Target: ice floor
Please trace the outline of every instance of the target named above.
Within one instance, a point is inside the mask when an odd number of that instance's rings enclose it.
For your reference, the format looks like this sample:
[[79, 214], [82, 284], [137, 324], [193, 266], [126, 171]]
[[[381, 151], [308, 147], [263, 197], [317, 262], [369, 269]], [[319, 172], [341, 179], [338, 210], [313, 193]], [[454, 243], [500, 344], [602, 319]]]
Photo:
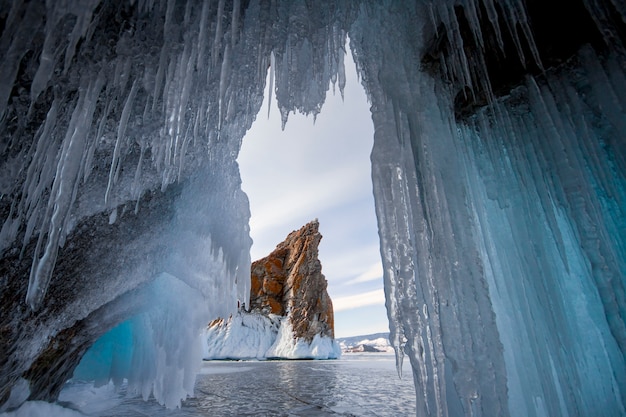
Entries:
[[90, 396], [85, 387], [69, 386], [61, 397], [66, 406], [80, 409], [89, 415], [106, 416], [244, 416], [387, 416], [415, 415], [415, 397], [413, 383], [410, 371], [401, 381], [396, 372], [393, 354], [344, 354], [341, 360], [319, 361], [214, 362], [205, 362], [196, 384], [196, 397], [185, 401], [181, 409], [167, 410], [152, 401], [145, 402], [139, 398], [126, 398], [123, 391], [116, 394], [110, 392], [107, 399], [103, 401], [102, 394]]

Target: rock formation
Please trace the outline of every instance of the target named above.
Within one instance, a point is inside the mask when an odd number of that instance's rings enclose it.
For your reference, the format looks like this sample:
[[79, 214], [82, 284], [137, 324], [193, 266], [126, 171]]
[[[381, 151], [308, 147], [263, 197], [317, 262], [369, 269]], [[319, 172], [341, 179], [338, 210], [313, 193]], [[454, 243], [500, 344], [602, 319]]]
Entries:
[[318, 247], [321, 237], [318, 220], [314, 220], [297, 231], [291, 232], [283, 242], [268, 256], [252, 263], [251, 272], [251, 288], [249, 309], [243, 308], [235, 315], [226, 320], [218, 319], [210, 323], [206, 333], [207, 343], [204, 358], [209, 359], [258, 359], [273, 358], [296, 359], [332, 359], [340, 356], [341, 348], [334, 339], [334, 327], [332, 302], [327, 292], [327, 282], [321, 271], [321, 264], [318, 258]]
[[295, 338], [303, 338], [309, 342], [318, 334], [332, 338], [334, 337], [334, 319], [332, 302], [326, 290], [327, 282], [321, 270], [321, 264], [318, 258], [318, 246], [322, 237], [319, 231], [319, 223], [316, 219], [296, 231], [291, 232], [283, 242], [277, 245], [276, 249], [266, 257], [252, 263], [250, 305], [250, 310], [287, 316], [291, 323]]

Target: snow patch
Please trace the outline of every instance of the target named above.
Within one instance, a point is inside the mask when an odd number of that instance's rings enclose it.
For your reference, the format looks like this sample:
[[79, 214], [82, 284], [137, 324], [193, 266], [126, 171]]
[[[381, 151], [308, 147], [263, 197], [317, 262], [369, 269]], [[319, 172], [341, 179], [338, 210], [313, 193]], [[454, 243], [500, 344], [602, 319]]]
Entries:
[[[59, 402], [66, 406], [79, 411], [87, 415], [97, 415], [122, 403], [124, 397], [120, 388], [115, 385], [112, 380], [106, 384], [97, 388], [94, 384], [87, 382], [70, 382], [64, 387], [59, 396]], [[125, 381], [123, 389], [127, 387], [127, 381]]]
[[29, 401], [24, 403], [21, 407], [13, 411], [5, 413], [0, 413], [0, 417], [48, 417], [52, 416], [59, 417], [84, 417], [84, 414], [72, 409], [65, 408], [59, 405], [41, 401]]

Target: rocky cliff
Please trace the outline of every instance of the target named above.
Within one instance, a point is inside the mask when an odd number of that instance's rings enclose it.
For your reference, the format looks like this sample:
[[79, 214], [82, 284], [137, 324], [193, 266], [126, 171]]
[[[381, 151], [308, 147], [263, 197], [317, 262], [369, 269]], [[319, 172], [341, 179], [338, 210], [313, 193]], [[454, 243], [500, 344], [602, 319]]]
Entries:
[[318, 257], [318, 246], [322, 237], [319, 231], [319, 223], [316, 219], [296, 231], [291, 232], [283, 242], [277, 245], [276, 249], [266, 257], [252, 263], [251, 278], [250, 310], [281, 315], [288, 317], [292, 325], [295, 337], [305, 339], [310, 342], [316, 334], [334, 338], [334, 319], [332, 302], [327, 292], [327, 282], [322, 272], [322, 267]]
[[276, 249], [266, 257], [252, 263], [250, 305], [226, 320], [219, 319], [212, 322], [207, 331], [207, 348], [205, 359], [290, 358], [311, 358], [322, 359], [335, 358], [340, 355], [340, 347], [334, 340], [334, 326], [332, 302], [327, 292], [327, 282], [321, 271], [321, 264], [318, 258], [318, 246], [322, 237], [318, 221], [314, 220], [296, 231], [291, 232], [283, 242], [277, 245]]

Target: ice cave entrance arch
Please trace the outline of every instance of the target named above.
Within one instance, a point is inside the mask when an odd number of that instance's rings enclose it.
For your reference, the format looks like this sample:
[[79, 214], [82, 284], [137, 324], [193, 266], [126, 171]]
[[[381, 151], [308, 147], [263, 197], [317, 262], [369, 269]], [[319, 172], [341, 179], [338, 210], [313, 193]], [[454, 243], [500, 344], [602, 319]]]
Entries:
[[345, 57], [346, 85], [342, 96], [338, 85], [330, 85], [321, 113], [315, 117], [291, 112], [283, 131], [281, 127], [281, 116], [275, 95], [269, 100], [270, 88], [269, 75], [266, 83], [264, 103], [254, 123], [244, 138], [238, 159], [242, 180], [242, 186], [250, 201], [251, 213], [252, 261], [268, 255], [289, 233], [317, 217], [320, 222], [320, 231], [324, 237], [320, 246], [320, 257], [335, 311], [335, 336], [342, 337], [389, 331], [384, 302], [382, 271], [372, 188], [370, 155], [373, 144], [374, 130], [367, 98], [359, 79], [349, 48], [347, 52]]
[[[253, 241], [251, 259], [256, 260], [270, 253], [289, 233], [315, 218], [320, 220], [320, 230], [324, 237], [320, 246], [320, 259], [334, 306], [336, 338], [388, 331], [377, 226], [372, 189], [370, 153], [373, 145], [373, 125], [366, 95], [358, 77], [350, 52], [347, 47], [348, 52], [345, 58], [346, 82], [343, 98], [338, 86], [330, 85], [322, 111], [317, 117], [291, 113], [283, 131], [276, 97], [272, 98], [268, 117], [269, 77], [266, 83], [264, 103], [254, 123], [244, 138], [238, 158], [243, 188], [250, 200], [251, 216], [250, 224]], [[74, 373], [74, 378], [89, 380], [96, 379], [96, 385], [106, 384], [110, 376], [119, 379], [133, 355], [133, 339], [145, 337], [137, 333], [134, 316], [115, 327], [101, 337], [85, 355]]]

